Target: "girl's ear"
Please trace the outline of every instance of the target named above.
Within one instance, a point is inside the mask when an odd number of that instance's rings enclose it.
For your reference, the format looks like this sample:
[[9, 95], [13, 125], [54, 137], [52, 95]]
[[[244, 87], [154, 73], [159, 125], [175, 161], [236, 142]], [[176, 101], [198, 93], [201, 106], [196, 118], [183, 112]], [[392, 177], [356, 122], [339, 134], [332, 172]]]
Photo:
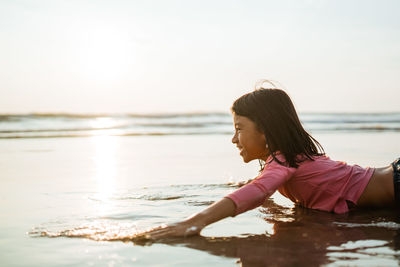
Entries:
[[262, 135], [266, 145], [266, 148], [268, 148], [268, 143], [267, 143], [265, 134], [263, 133]]

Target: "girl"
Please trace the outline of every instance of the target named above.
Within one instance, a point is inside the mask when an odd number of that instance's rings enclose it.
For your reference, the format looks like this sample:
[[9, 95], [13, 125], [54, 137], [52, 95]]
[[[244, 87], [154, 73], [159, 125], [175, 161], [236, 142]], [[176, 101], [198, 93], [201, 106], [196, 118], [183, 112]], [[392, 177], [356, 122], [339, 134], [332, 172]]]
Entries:
[[344, 213], [356, 205], [360, 207], [382, 207], [391, 206], [400, 201], [400, 158], [388, 166], [381, 168], [363, 168], [357, 165], [350, 166], [343, 162], [333, 161], [324, 154], [322, 147], [312, 136], [305, 131], [300, 122], [295, 109], [289, 97], [283, 90], [262, 88], [242, 96], [233, 103], [232, 110], [235, 132], [231, 142], [237, 146], [245, 163], [249, 162], [255, 159], [265, 162], [260, 175], [250, 183], [244, 186], [213, 204], [202, 212], [195, 214], [183, 221], [171, 225], [157, 227], [139, 234], [139, 238], [155, 239], [184, 236], [199, 234], [202, 229], [208, 225], [229, 216], [234, 216], [259, 206], [277, 190], [286, 197], [304, 207], [337, 213]]

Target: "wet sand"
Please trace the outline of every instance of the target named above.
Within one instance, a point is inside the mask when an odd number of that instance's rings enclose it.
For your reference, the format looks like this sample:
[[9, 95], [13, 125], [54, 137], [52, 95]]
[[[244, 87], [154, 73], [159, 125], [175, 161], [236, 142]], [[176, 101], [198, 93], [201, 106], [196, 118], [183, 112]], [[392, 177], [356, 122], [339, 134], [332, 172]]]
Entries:
[[[266, 207], [253, 210], [239, 216], [221, 221], [206, 228], [199, 237], [165, 240], [155, 243], [142, 242], [131, 239], [136, 231], [161, 224], [176, 221], [202, 209], [235, 189], [232, 182], [253, 178], [258, 173], [257, 161], [245, 166], [227, 135], [208, 136], [115, 137], [0, 140], [0, 166], [1, 170], [0, 191], [0, 248], [2, 252], [0, 262], [1, 266], [25, 266], [84, 265], [107, 266], [134, 265], [181, 266], [194, 265], [233, 266], [237, 265], [250, 266], [319, 266], [323, 265], [340, 266], [397, 266], [399, 262], [400, 226], [399, 213], [394, 210], [365, 210], [339, 215], [296, 207], [278, 194], [274, 195]], [[327, 153], [331, 158], [365, 166], [384, 166], [399, 156], [398, 147], [394, 147], [399, 137], [399, 133], [350, 133], [320, 134], [315, 136], [324, 146]]]

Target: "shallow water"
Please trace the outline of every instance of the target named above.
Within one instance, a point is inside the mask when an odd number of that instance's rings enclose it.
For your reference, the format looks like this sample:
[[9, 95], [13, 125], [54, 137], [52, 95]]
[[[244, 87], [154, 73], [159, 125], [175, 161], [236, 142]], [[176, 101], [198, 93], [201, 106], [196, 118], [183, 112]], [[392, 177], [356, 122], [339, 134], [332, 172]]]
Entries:
[[[228, 135], [203, 135], [197, 136], [81, 137], [77, 138], [27, 139], [0, 140], [0, 166], [2, 174], [0, 180], [0, 266], [7, 266], [172, 266], [203, 265], [224, 266], [255, 266], [259, 265], [280, 266], [344, 266], [398, 266], [400, 257], [400, 214], [394, 210], [365, 210], [339, 215], [296, 207], [282, 196], [275, 194], [266, 207], [253, 210], [233, 218], [228, 218], [204, 229], [201, 236], [182, 239], [170, 239], [155, 243], [132, 239], [137, 231], [162, 224], [180, 220], [200, 210], [237, 188], [234, 183], [257, 176], [257, 162], [243, 164]], [[384, 166], [398, 156], [399, 146], [394, 146], [400, 135], [396, 132], [370, 133], [320, 133], [315, 136], [324, 146], [328, 154], [334, 159], [357, 163], [363, 166]]]

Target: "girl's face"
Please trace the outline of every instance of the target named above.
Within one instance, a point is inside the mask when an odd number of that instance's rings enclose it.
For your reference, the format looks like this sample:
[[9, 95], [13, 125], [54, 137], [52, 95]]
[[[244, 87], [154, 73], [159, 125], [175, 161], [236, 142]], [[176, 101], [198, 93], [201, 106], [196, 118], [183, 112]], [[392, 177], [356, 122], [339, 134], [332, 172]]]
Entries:
[[252, 161], [250, 160], [259, 159], [266, 160], [269, 154], [269, 152], [266, 146], [266, 141], [265, 137], [263, 133], [259, 131], [256, 125], [253, 121], [246, 117], [237, 115], [233, 112], [233, 118], [235, 130], [235, 134], [232, 139], [232, 143], [235, 144], [240, 151], [240, 154], [246, 163]]

